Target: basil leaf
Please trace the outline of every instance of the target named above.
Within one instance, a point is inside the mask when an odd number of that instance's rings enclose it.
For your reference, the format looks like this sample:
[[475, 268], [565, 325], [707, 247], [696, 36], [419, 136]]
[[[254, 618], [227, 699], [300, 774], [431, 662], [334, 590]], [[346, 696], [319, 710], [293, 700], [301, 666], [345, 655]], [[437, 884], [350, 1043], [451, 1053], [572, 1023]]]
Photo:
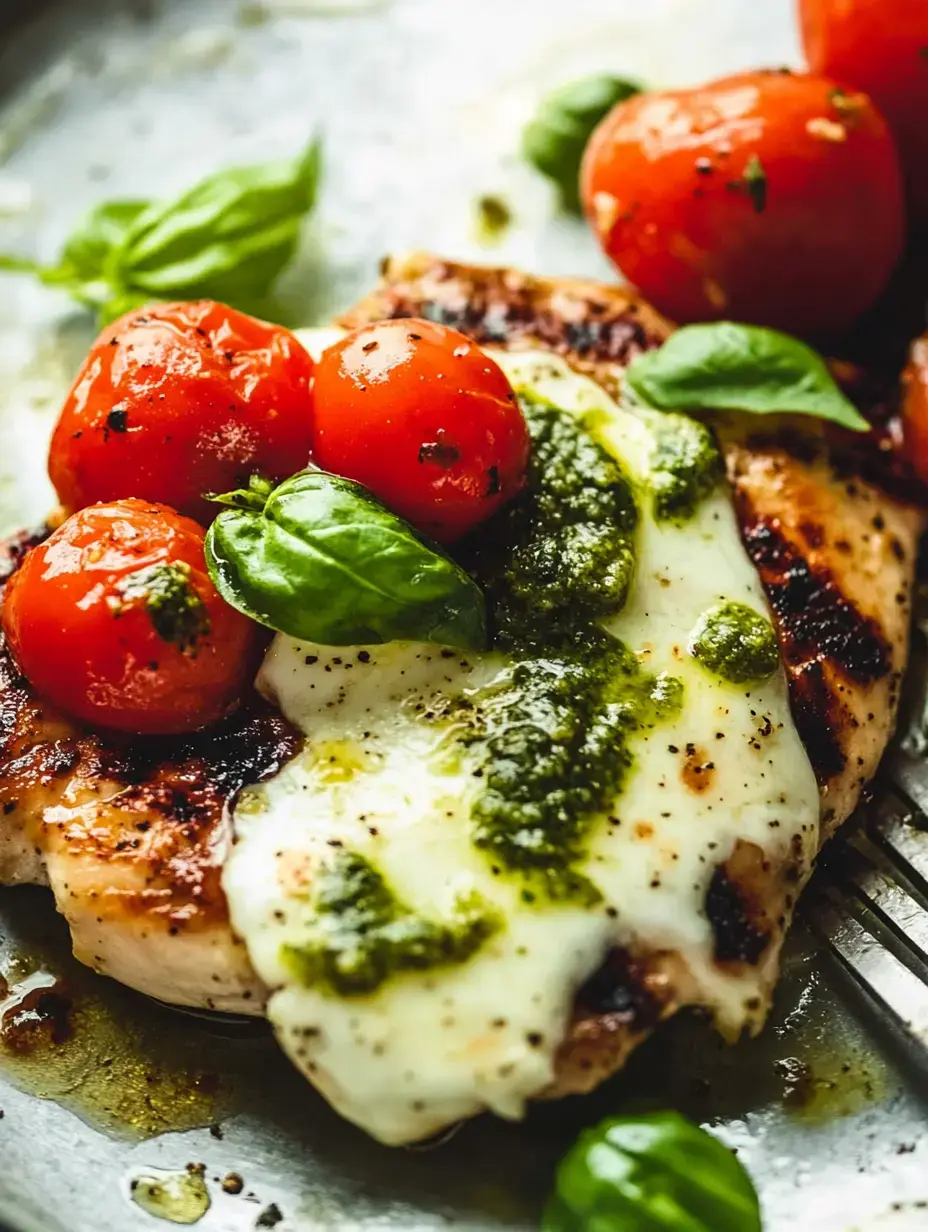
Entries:
[[114, 201], [102, 203], [90, 211], [74, 230], [66, 243], [58, 270], [46, 271], [46, 277], [52, 277], [57, 273], [76, 282], [91, 282], [108, 276], [108, 264], [113, 253], [120, 246], [131, 227], [150, 206], [148, 201]]
[[586, 1232], [593, 1228], [625, 1232], [762, 1232], [759, 1204], [753, 1184], [737, 1158], [723, 1143], [673, 1111], [612, 1118], [584, 1132], [559, 1166], [554, 1194], [542, 1221], [543, 1232]]
[[595, 127], [615, 105], [641, 92], [641, 85], [603, 73], [560, 86], [542, 101], [535, 116], [523, 130], [522, 151], [526, 160], [557, 186], [563, 209], [580, 214], [579, 175], [584, 149]]
[[81, 303], [97, 309], [103, 323], [154, 299], [211, 298], [249, 309], [265, 296], [296, 252], [304, 219], [315, 203], [320, 171], [320, 146], [316, 140], [299, 157], [218, 172], [171, 202], [116, 201], [99, 204], [78, 225], [67, 241], [58, 264], [48, 267], [14, 255], [0, 255], [0, 271], [32, 273], [48, 285], [60, 287]]
[[394, 640], [417, 640], [470, 649], [486, 646], [485, 605], [479, 588], [457, 564], [421, 538], [411, 527], [377, 501], [364, 487], [346, 479], [310, 468], [286, 480], [260, 503], [257, 487], [218, 499], [229, 506], [213, 521], [206, 538], [206, 562], [217, 589], [230, 605], [257, 621], [285, 634], [328, 645], [374, 644]]
[[152, 206], [135, 221], [114, 258], [125, 285], [162, 297], [252, 300], [266, 294], [295, 254], [304, 219], [315, 203], [320, 167], [320, 146], [316, 141], [297, 158], [223, 171], [208, 178], [173, 203]]
[[637, 357], [626, 371], [626, 382], [645, 403], [662, 410], [744, 411], [756, 414], [791, 413], [820, 417], [853, 431], [869, 431], [870, 425], [840, 390], [821, 356], [799, 340], [775, 330], [729, 322], [689, 325], [678, 330], [659, 348]]

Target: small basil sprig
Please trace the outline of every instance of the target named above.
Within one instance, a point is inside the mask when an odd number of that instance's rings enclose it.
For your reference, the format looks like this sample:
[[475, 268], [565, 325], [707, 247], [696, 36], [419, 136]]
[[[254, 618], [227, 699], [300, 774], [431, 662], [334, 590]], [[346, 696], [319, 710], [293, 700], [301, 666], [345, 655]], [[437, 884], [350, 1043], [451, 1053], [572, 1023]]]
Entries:
[[593, 1229], [608, 1229], [612, 1232], [762, 1232], [758, 1199], [751, 1180], [733, 1153], [718, 1140], [675, 1112], [612, 1118], [583, 1133], [558, 1168], [555, 1191], [542, 1221], [543, 1232], [589, 1232]]
[[595, 127], [615, 105], [641, 92], [638, 84], [606, 74], [590, 76], [561, 86], [546, 97], [539, 106], [535, 116], [523, 130], [522, 151], [526, 160], [558, 187], [563, 208], [574, 213], [580, 213], [579, 174], [584, 149]]
[[320, 146], [316, 140], [298, 157], [225, 170], [208, 177], [173, 201], [116, 200], [99, 204], [84, 217], [67, 240], [58, 263], [50, 267], [18, 256], [0, 255], [0, 270], [34, 273], [46, 285], [60, 287], [80, 303], [98, 310], [102, 323], [151, 300], [211, 298], [242, 307], [257, 306], [296, 253], [304, 219], [315, 203], [320, 170]]
[[376, 644], [393, 640], [418, 640], [467, 649], [480, 649], [486, 644], [485, 603], [478, 586], [457, 564], [426, 541], [356, 482], [309, 468], [274, 488], [262, 480], [253, 481], [250, 488], [214, 498], [228, 507], [213, 522], [205, 539], [208, 569], [221, 595], [232, 606], [257, 621], [285, 634], [328, 645]]
[[869, 431], [870, 425], [840, 390], [822, 357], [804, 343], [776, 330], [728, 322], [685, 326], [677, 331], [659, 348], [637, 357], [625, 372], [628, 385], [645, 403], [662, 410], [744, 411], [756, 414], [795, 413], [823, 418], [853, 431]]

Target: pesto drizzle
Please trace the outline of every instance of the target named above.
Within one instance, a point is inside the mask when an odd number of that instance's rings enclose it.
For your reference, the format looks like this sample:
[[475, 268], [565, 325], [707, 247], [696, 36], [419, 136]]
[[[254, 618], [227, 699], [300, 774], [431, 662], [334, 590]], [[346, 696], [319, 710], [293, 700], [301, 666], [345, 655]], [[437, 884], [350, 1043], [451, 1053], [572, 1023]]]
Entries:
[[183, 653], [194, 653], [199, 640], [210, 633], [209, 615], [203, 601], [191, 583], [191, 567], [184, 561], [175, 561], [146, 567], [125, 576], [120, 584], [120, 593], [127, 606], [134, 601], [142, 601], [156, 633], [162, 641], [177, 646]]
[[472, 808], [474, 842], [498, 865], [523, 876], [523, 898], [598, 900], [598, 889], [574, 867], [583, 857], [590, 824], [616, 797], [633, 762], [628, 733], [659, 722], [680, 708], [682, 687], [676, 679], [646, 675], [629, 649], [601, 625], [623, 608], [635, 570], [634, 537], [639, 518], [632, 485], [621, 464], [598, 443], [584, 420], [523, 396], [521, 400], [533, 447], [525, 495], [482, 531], [470, 565], [487, 594], [494, 647], [516, 660], [505, 682], [478, 700], [466, 739], [477, 751], [482, 788]]
[[690, 637], [689, 653], [709, 670], [732, 684], [758, 683], [772, 675], [779, 665], [779, 655], [774, 629], [769, 620], [745, 604], [729, 601], [715, 605], [702, 614]]
[[653, 441], [650, 457], [650, 486], [653, 492], [654, 516], [658, 522], [684, 523], [693, 517], [700, 503], [713, 492], [723, 475], [723, 460], [712, 430], [704, 423], [687, 415], [669, 412], [647, 414], [646, 423]]
[[427, 970], [464, 962], [498, 929], [498, 920], [477, 895], [457, 899], [449, 921], [433, 921], [419, 915], [401, 902], [376, 868], [363, 855], [341, 850], [317, 876], [304, 927], [305, 940], [298, 945], [285, 944], [280, 958], [304, 987], [318, 986], [342, 996], [373, 994], [392, 974]]

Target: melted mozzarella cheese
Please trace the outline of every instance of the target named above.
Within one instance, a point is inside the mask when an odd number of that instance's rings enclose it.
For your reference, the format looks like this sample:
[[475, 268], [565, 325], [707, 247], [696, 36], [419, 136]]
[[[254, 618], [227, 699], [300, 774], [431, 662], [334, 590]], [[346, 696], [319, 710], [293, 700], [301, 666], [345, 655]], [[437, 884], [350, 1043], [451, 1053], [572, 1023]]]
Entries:
[[[515, 1119], [523, 1114], [526, 1101], [550, 1086], [577, 990], [615, 945], [674, 951], [688, 969], [699, 998], [725, 1030], [739, 1030], [767, 999], [763, 976], [754, 970], [736, 976], [714, 963], [712, 930], [703, 907], [713, 871], [740, 838], [760, 845], [773, 863], [786, 861], [796, 840], [809, 859], [816, 846], [819, 806], [816, 783], [792, 720], [782, 671], [755, 688], [728, 686], [698, 666], [686, 653], [688, 635], [705, 609], [725, 598], [766, 610], [760, 583], [742, 547], [728, 492], [721, 486], [684, 526], [655, 523], [643, 497], [637, 575], [627, 606], [609, 626], [652, 672], [667, 671], [684, 682], [680, 714], [632, 737], [635, 766], [609, 814], [593, 821], [583, 870], [603, 892], [599, 905], [524, 903], [516, 878], [496, 877], [468, 834], [471, 805], [480, 786], [472, 754], [435, 715], [436, 702], [484, 688], [507, 669], [499, 654], [463, 656], [418, 643], [335, 649], [277, 637], [260, 672], [259, 686], [306, 735], [304, 751], [273, 779], [243, 794], [234, 814], [237, 842], [223, 877], [233, 919], [258, 973], [272, 991], [268, 1011], [284, 1049], [341, 1114], [386, 1143], [412, 1142], [485, 1108]], [[336, 844], [370, 858], [405, 904], [434, 920], [446, 918], [457, 895], [474, 890], [497, 908], [505, 925], [462, 965], [392, 977], [372, 995], [347, 997], [299, 984], [282, 960], [282, 946], [301, 943], [302, 897]], [[618, 406], [599, 388], [550, 354], [495, 355], [513, 382], [573, 414], [596, 412], [599, 438], [640, 482], [646, 480], [650, 443], [646, 419]]]

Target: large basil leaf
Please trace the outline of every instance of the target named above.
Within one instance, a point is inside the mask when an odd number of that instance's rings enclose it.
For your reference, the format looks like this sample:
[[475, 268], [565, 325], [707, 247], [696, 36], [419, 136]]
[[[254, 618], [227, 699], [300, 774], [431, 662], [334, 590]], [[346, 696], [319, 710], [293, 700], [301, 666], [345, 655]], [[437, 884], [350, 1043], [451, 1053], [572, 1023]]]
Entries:
[[254, 307], [268, 292], [296, 252], [304, 219], [315, 203], [320, 171], [320, 147], [316, 140], [299, 157], [218, 172], [171, 202], [117, 201], [102, 203], [83, 218], [67, 241], [58, 264], [47, 266], [13, 255], [0, 255], [0, 271], [33, 273], [47, 284], [61, 287], [76, 300], [99, 310], [101, 321], [107, 321], [134, 306], [156, 299], [212, 298], [244, 308]]
[[626, 382], [643, 401], [662, 410], [707, 411], [743, 411], [756, 414], [795, 413], [818, 417], [855, 431], [869, 431], [869, 424], [839, 389], [822, 357], [798, 339], [774, 330], [729, 322], [683, 326], [660, 347], [636, 358], [626, 372]]
[[612, 1232], [762, 1232], [758, 1199], [751, 1180], [733, 1153], [720, 1141], [674, 1112], [659, 1113], [611, 1118], [584, 1132], [558, 1168], [555, 1194], [547, 1208], [542, 1224], [543, 1232], [589, 1232], [593, 1229], [608, 1229]]
[[579, 176], [584, 149], [595, 127], [614, 106], [640, 92], [642, 88], [638, 84], [606, 74], [590, 76], [561, 86], [546, 97], [523, 132], [522, 151], [527, 161], [557, 186], [563, 207], [571, 212], [580, 213]]
[[218, 499], [227, 506], [214, 521], [206, 538], [206, 559], [213, 581], [227, 602], [250, 617], [282, 633], [328, 645], [374, 644], [394, 640], [418, 640], [469, 649], [483, 648], [486, 639], [484, 599], [477, 585], [459, 566], [417, 535], [409, 525], [385, 508], [360, 484], [316, 470], [305, 470], [270, 492], [260, 484]]

